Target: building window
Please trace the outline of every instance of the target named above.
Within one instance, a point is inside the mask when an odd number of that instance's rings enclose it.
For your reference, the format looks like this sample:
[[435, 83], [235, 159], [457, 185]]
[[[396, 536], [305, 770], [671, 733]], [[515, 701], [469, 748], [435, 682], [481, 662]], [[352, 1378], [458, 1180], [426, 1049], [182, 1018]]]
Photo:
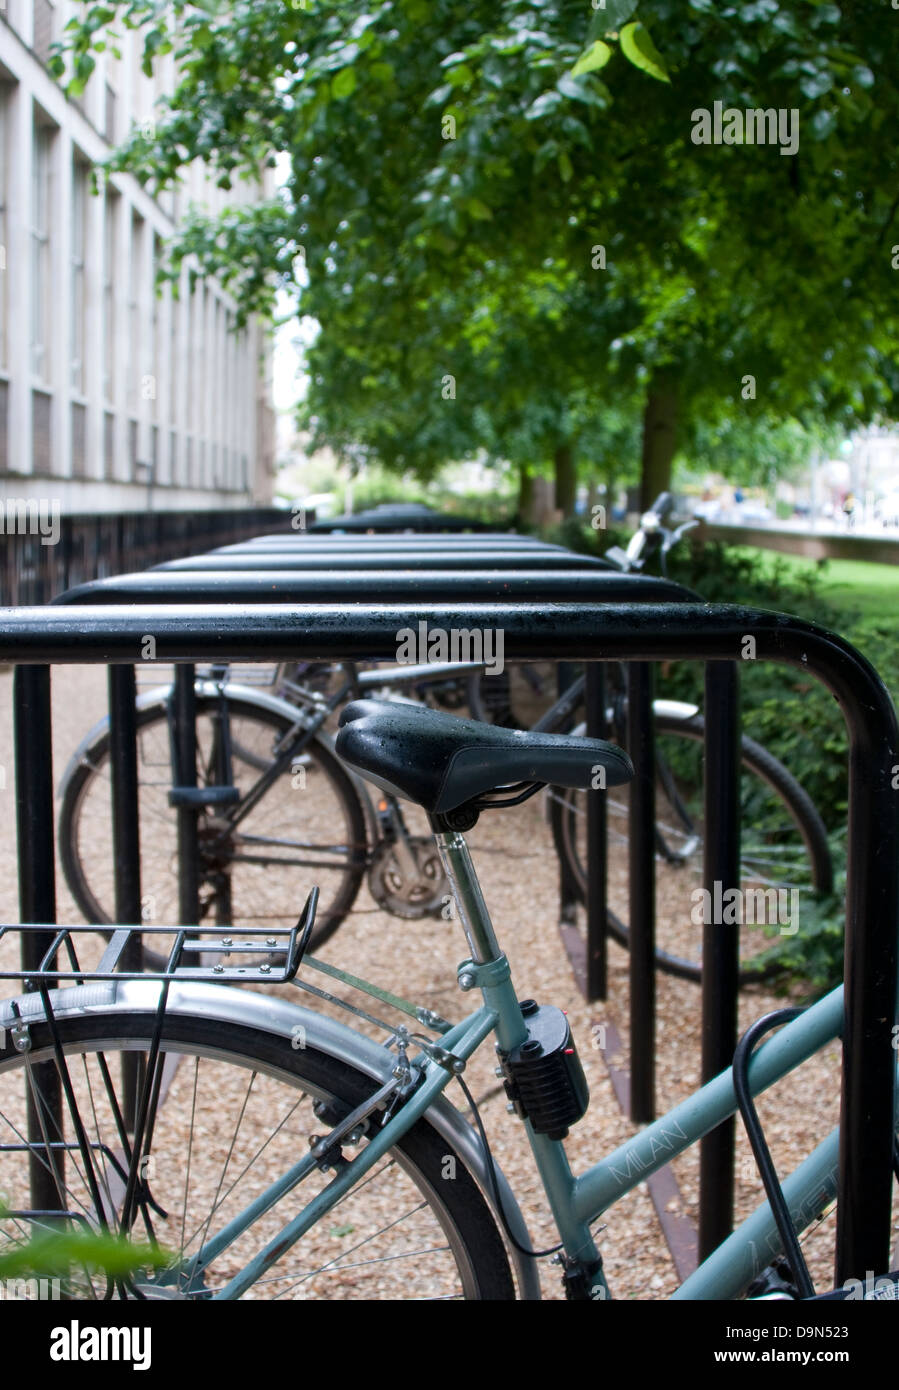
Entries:
[[46, 64], [50, 56], [50, 48], [55, 36], [55, 7], [51, 0], [34, 0], [33, 41], [33, 50], [42, 63]]
[[115, 476], [115, 415], [107, 410], [104, 414], [104, 440], [103, 444], [104, 454], [104, 477], [108, 480], [112, 480]]
[[71, 408], [71, 439], [72, 461], [72, 475], [77, 478], [82, 478], [86, 476], [86, 432], [87, 414], [85, 405], [78, 402], [73, 402]]
[[130, 410], [136, 411], [138, 407], [141, 369], [140, 364], [141, 336], [141, 279], [143, 263], [144, 235], [145, 223], [138, 214], [132, 212], [132, 228], [128, 280], [128, 340], [126, 353], [127, 363], [127, 402]]
[[85, 260], [87, 237], [88, 169], [81, 161], [75, 160], [73, 167], [72, 201], [71, 251], [71, 384], [73, 391], [83, 395], [85, 391]]
[[52, 132], [47, 126], [36, 126], [34, 130], [31, 213], [32, 285], [31, 361], [33, 374], [41, 381], [50, 382], [50, 314], [51, 292], [50, 225]]
[[152, 419], [158, 419], [158, 397], [159, 393], [161, 344], [160, 339], [160, 298], [157, 292], [157, 278], [162, 252], [162, 241], [157, 235], [153, 233], [151, 250], [152, 256], [151, 268], [149, 341], [147, 345], [147, 367], [148, 373], [147, 388], [144, 394], [149, 401], [149, 413]]
[[[197, 276], [190, 296], [186, 339], [187, 395], [187, 426], [198, 442], [202, 436], [204, 425], [204, 411], [205, 399], [203, 391], [203, 383], [206, 349], [204, 307], [204, 281]], [[191, 483], [202, 486], [202, 456], [195, 460], [197, 472], [192, 475]]]
[[135, 419], [130, 419], [128, 427], [129, 481], [139, 481], [139, 455], [138, 451], [139, 431], [139, 422]]
[[7, 206], [8, 198], [8, 104], [9, 90], [7, 86], [0, 84], [0, 367], [6, 366], [8, 358], [7, 329], [7, 252], [8, 218]]
[[[168, 367], [167, 390], [167, 407], [169, 423], [175, 426], [181, 424], [181, 415], [179, 407], [179, 368], [178, 359], [180, 318], [182, 311], [182, 301], [176, 294], [176, 286], [169, 282], [166, 292], [169, 310], [169, 337], [166, 356]], [[174, 482], [175, 475], [173, 470], [171, 477]]]
[[104, 126], [104, 136], [108, 144], [116, 144], [116, 116], [117, 104], [116, 93], [112, 85], [107, 81], [105, 85]]
[[36, 475], [47, 475], [51, 472], [52, 452], [51, 426], [52, 422], [52, 398], [49, 393], [35, 389], [32, 393], [32, 433], [33, 467]]
[[114, 402], [116, 390], [116, 353], [117, 345], [116, 322], [116, 299], [114, 291], [114, 280], [116, 260], [119, 197], [108, 187], [105, 194], [104, 217], [103, 282], [103, 304], [104, 324], [103, 347], [103, 386], [104, 400]]
[[0, 379], [0, 473], [7, 472], [9, 468], [8, 423], [9, 395], [9, 382]]

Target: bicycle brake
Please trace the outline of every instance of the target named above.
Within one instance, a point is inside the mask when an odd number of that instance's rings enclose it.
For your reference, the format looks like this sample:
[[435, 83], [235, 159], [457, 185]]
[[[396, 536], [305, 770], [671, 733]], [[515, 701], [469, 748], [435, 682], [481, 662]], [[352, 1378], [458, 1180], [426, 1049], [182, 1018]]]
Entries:
[[[368, 1130], [378, 1111], [384, 1108], [384, 1114], [377, 1119], [379, 1129], [391, 1112], [400, 1092], [405, 1093], [404, 1083], [393, 1076], [366, 1101], [344, 1115], [328, 1135], [310, 1135], [310, 1150], [318, 1166], [323, 1170], [341, 1165], [344, 1161], [342, 1151], [343, 1143], [357, 1144]], [[317, 1103], [314, 1109], [318, 1117], [327, 1120], [335, 1113], [334, 1102]]]
[[566, 1299], [570, 1301], [605, 1301], [608, 1297], [608, 1291], [601, 1274], [603, 1265], [601, 1257], [597, 1256], [596, 1260], [585, 1262], [562, 1258], [563, 1270], [562, 1281]]

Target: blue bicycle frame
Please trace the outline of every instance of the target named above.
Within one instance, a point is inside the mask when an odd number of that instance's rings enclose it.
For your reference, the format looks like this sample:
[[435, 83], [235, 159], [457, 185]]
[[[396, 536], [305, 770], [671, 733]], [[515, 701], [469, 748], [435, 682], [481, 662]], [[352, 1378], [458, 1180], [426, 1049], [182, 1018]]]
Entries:
[[[373, 1167], [424, 1114], [491, 1032], [505, 1053], [523, 1042], [528, 1034], [506, 958], [499, 949], [464, 838], [458, 833], [440, 832], [436, 837], [472, 954], [457, 969], [462, 990], [480, 989], [484, 1004], [440, 1036], [440, 1060], [421, 1052], [413, 1061], [416, 1080], [365, 1149], [349, 1162], [215, 1298], [238, 1298]], [[563, 1143], [536, 1132], [527, 1118], [524, 1126], [567, 1258], [586, 1266], [596, 1265], [589, 1296], [597, 1300], [611, 1297], [590, 1228], [611, 1205], [734, 1113], [738, 1107], [730, 1068], [577, 1177], [571, 1170]], [[727, 1299], [736, 1297], [781, 1249], [771, 1206], [765, 1202], [678, 1288], [675, 1299]], [[749, 1068], [750, 1091], [756, 1095], [788, 1074], [842, 1032], [843, 992], [839, 987], [780, 1030], [754, 1053]], [[784, 1182], [784, 1193], [792, 1219], [801, 1231], [835, 1196], [837, 1187], [838, 1131], [834, 1130]], [[206, 1244], [191, 1267], [196, 1276], [260, 1216], [300, 1182], [318, 1163], [315, 1154], [304, 1157]], [[381, 1088], [396, 1099], [396, 1082]]]

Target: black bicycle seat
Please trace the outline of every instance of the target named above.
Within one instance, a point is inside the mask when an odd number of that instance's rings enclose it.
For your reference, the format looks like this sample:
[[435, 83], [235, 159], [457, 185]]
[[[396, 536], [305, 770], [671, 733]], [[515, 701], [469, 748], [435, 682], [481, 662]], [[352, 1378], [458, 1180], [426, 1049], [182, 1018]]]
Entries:
[[631, 761], [622, 750], [602, 740], [502, 728], [441, 712], [421, 705], [363, 698], [343, 708], [335, 749], [346, 762], [381, 789], [422, 806], [430, 815], [449, 812], [501, 787], [525, 784], [550, 784], [583, 790], [594, 785], [598, 768], [605, 772], [600, 784], [610, 786], [626, 782], [634, 775]]

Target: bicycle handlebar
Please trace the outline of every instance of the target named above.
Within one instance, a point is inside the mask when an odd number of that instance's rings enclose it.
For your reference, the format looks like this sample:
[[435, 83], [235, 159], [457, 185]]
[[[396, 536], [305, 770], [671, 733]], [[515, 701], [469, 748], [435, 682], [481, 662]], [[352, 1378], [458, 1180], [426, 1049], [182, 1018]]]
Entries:
[[662, 521], [672, 509], [673, 505], [673, 498], [670, 492], [664, 491], [658, 496], [653, 504], [648, 510]]

